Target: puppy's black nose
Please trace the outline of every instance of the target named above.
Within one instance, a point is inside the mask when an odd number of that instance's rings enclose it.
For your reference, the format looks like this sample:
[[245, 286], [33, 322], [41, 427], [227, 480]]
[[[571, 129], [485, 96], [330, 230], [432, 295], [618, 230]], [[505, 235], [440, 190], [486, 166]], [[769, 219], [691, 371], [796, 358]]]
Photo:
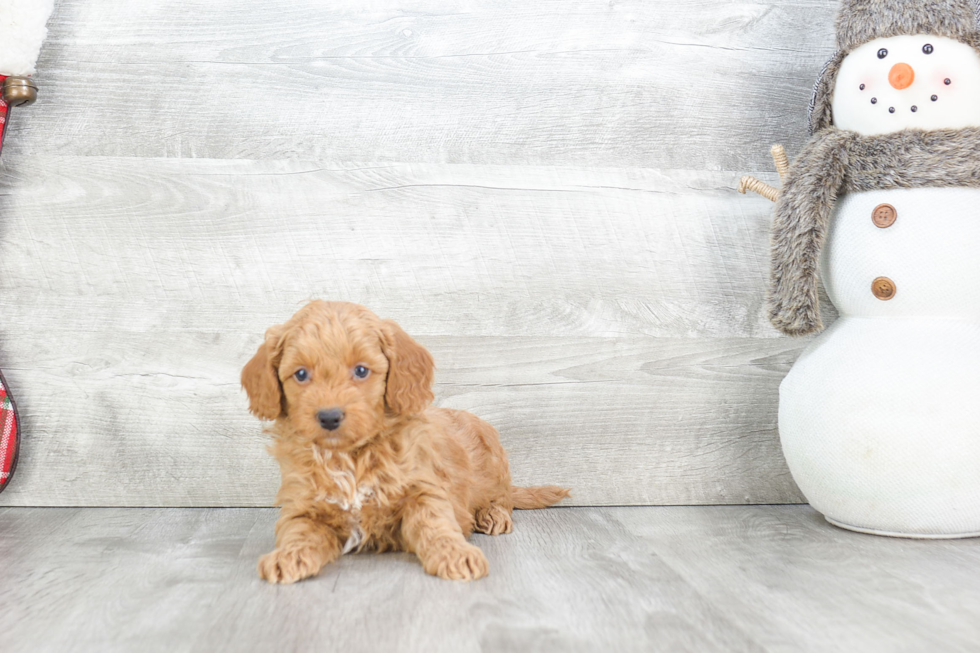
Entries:
[[334, 408], [332, 409], [326, 409], [318, 411], [317, 418], [322, 428], [331, 431], [336, 430], [340, 425], [344, 417], [344, 412], [338, 408]]

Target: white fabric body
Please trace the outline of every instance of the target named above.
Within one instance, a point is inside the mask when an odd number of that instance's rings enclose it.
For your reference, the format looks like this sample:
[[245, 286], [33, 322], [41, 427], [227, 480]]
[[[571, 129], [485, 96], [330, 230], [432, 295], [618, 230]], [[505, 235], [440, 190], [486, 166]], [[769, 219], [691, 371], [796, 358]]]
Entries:
[[[854, 49], [842, 61], [836, 81], [832, 100], [833, 122], [836, 127], [868, 135], [888, 133], [910, 128], [926, 130], [980, 126], [980, 55], [969, 45], [944, 37], [921, 35], [914, 36], [902, 35], [873, 40]], [[889, 73], [896, 63], [906, 63], [914, 72], [914, 81], [905, 89], [895, 89], [889, 81]], [[922, 47], [928, 44], [933, 46], [932, 54], [925, 54]], [[884, 48], [889, 53], [882, 60], [878, 56], [878, 51]]]
[[29, 75], [35, 72], [35, 64], [43, 41], [47, 31], [45, 26], [54, 6], [54, 0], [0, 0], [0, 75]]
[[[980, 264], [980, 190], [926, 188], [864, 192], [839, 198], [822, 258], [822, 280], [842, 317], [807, 348], [780, 387], [779, 429], [784, 452], [796, 482], [815, 509], [842, 525], [879, 532], [923, 536], [980, 535]], [[897, 221], [884, 230], [874, 225], [871, 212], [882, 202], [896, 207]], [[882, 276], [890, 278], [897, 288], [893, 300], [881, 301], [872, 294], [872, 280]]]

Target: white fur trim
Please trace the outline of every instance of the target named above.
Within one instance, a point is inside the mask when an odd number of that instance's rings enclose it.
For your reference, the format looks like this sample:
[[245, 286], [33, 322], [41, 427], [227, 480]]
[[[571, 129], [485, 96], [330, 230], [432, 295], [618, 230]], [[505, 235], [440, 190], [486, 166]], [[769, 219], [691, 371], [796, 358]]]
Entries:
[[47, 33], [46, 23], [53, 9], [54, 0], [1, 0], [0, 5], [0, 75], [28, 75], [35, 72], [35, 64], [43, 41]]

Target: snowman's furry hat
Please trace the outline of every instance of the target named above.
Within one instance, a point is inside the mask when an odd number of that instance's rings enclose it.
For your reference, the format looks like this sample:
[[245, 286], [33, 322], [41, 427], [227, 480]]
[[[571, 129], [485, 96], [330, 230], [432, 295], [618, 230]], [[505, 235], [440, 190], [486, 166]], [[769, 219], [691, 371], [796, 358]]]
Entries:
[[969, 44], [980, 51], [980, 0], [842, 0], [836, 22], [837, 51], [824, 68], [815, 85], [808, 116], [810, 134], [832, 124], [831, 101], [834, 84], [842, 60], [853, 49], [874, 39], [894, 36], [923, 34], [943, 36]]
[[862, 44], [875, 39], [901, 35], [927, 34], [946, 37], [975, 45], [978, 31], [977, 22], [978, 7], [973, 0], [843, 0], [836, 22], [837, 42], [838, 50], [847, 52]]

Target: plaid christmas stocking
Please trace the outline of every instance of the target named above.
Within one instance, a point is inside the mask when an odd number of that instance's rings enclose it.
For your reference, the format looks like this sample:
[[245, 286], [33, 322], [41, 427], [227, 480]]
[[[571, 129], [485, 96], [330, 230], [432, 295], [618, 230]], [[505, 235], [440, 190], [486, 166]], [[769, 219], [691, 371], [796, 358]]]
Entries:
[[[46, 24], [53, 10], [55, 0], [0, 0], [0, 150], [7, 132], [12, 109], [30, 104], [36, 98], [37, 88], [30, 77], [35, 71], [35, 66], [42, 43], [47, 33]], [[19, 446], [20, 424], [14, 403], [9, 393], [9, 387], [0, 372], [0, 492], [9, 484], [16, 466]]]
[[19, 440], [19, 421], [14, 402], [8, 391], [6, 382], [0, 372], [0, 493], [6, 487], [13, 474], [16, 466]]
[[[7, 108], [6, 104], [0, 96], [0, 152], [2, 149], [6, 128]], [[5, 75], [0, 74], [0, 87], [2, 87], [2, 82], [6, 79]]]
[[[0, 372], [0, 493], [6, 487], [13, 474], [16, 464], [18, 448], [18, 421], [13, 401], [8, 392], [6, 382]], [[7, 105], [0, 96], [0, 152], [2, 148], [6, 129]], [[6, 76], [0, 74], [0, 88]]]
[[[4, 490], [11, 479], [16, 466], [19, 440], [19, 422], [16, 412], [16, 408], [5, 380], [0, 371], [0, 493]], [[0, 149], [1, 151], [6, 130], [7, 106], [0, 96]], [[0, 86], [5, 78], [4, 74], [0, 75]]]

